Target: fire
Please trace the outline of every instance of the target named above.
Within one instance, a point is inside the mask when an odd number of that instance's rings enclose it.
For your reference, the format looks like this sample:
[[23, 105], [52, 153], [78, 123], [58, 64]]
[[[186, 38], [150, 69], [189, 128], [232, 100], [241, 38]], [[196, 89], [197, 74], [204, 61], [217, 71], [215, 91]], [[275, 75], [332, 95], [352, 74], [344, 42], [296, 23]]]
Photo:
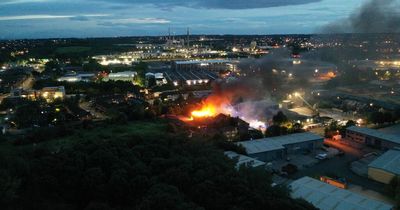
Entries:
[[214, 105], [210, 104], [205, 104], [200, 108], [202, 109], [192, 111], [191, 114], [192, 117], [195, 118], [202, 118], [213, 117], [217, 115], [218, 114], [216, 109]]

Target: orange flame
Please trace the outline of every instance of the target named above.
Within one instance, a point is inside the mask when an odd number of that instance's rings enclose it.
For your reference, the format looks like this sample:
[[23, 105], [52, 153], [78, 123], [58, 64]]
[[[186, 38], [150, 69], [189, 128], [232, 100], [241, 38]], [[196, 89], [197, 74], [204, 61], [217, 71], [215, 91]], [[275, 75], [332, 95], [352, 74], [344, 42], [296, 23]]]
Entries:
[[217, 115], [216, 107], [212, 104], [208, 104], [210, 103], [206, 104], [202, 104], [204, 105], [200, 108], [202, 109], [192, 111], [191, 114], [193, 118], [202, 118], [213, 117]]

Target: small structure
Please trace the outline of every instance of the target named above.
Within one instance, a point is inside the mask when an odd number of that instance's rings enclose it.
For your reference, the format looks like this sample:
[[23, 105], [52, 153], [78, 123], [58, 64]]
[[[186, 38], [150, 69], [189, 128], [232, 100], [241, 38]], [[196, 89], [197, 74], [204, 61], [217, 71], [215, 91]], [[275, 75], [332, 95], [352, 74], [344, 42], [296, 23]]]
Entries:
[[306, 176], [297, 180], [293, 181], [289, 186], [292, 190], [291, 197], [295, 199], [301, 198], [311, 203], [316, 207], [322, 210], [347, 210], [351, 209], [374, 210], [392, 210], [393, 206], [383, 202], [371, 199], [362, 195], [343, 189], [338, 188], [336, 187], [320, 181]]
[[258, 159], [262, 161], [268, 161], [287, 158], [286, 157], [291, 154], [297, 154], [307, 152], [314, 152], [316, 148], [321, 148], [323, 141], [323, 137], [312, 133], [306, 132], [308, 133], [300, 133], [282, 136], [267, 138], [256, 140], [245, 141], [239, 142], [237, 144], [244, 147], [247, 153], [250, 157]]
[[388, 184], [394, 177], [399, 176], [400, 176], [400, 148], [396, 148], [388, 151], [368, 165], [368, 176], [369, 178], [382, 183]]
[[370, 129], [365, 127], [352, 126], [346, 129], [346, 139], [354, 143], [362, 144], [380, 149], [385, 150], [391, 149], [395, 147], [400, 147], [400, 136], [385, 133], [374, 129]]
[[57, 99], [61, 99], [61, 100], [65, 98], [65, 94], [66, 95], [64, 86], [59, 86], [57, 87], [45, 87], [40, 91], [40, 95], [48, 102], [51, 102]]
[[223, 153], [229, 158], [237, 161], [236, 168], [238, 169], [243, 165], [254, 168], [263, 167], [267, 164], [266, 163], [250, 157], [243, 155], [237, 153], [232, 151], [227, 151]]

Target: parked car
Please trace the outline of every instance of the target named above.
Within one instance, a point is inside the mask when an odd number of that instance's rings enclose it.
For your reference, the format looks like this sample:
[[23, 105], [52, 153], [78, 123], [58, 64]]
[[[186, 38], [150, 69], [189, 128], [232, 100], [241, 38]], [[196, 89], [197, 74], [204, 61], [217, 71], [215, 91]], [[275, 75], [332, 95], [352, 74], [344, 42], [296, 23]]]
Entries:
[[327, 159], [328, 155], [325, 153], [321, 153], [317, 155], [316, 154], [315, 158], [321, 160], [323, 160]]

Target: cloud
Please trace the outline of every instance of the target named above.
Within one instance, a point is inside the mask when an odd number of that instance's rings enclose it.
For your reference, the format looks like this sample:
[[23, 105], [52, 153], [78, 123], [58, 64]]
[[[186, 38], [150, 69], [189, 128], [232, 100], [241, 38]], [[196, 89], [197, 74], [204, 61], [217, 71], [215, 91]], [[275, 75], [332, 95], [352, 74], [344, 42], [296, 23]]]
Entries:
[[10, 16], [0, 16], [0, 21], [4, 21], [21, 20], [28, 20], [47, 19], [64, 19], [71, 18], [69, 19], [79, 18], [77, 19], [84, 17], [84, 18], [95, 17], [101, 17], [110, 16], [107, 14], [98, 14], [80, 15], [54, 15], [40, 14], [38, 15], [28, 15]]
[[8, 5], [19, 4], [34, 3], [48, 2], [52, 0], [4, 0], [6, 1], [2, 0], [4, 1], [0, 2], [0, 5]]
[[102, 22], [97, 25], [106, 26], [130, 26], [140, 24], [167, 24], [171, 22], [171, 21], [166, 19], [160, 18], [126, 18], [122, 19], [114, 19], [107, 21]]
[[134, 0], [136, 1], [128, 0], [100, 0], [106, 2], [118, 3], [129, 4], [152, 4], [157, 6], [161, 8], [168, 8], [176, 6], [179, 6], [195, 8], [220, 9], [247, 9], [264, 8], [284, 6], [294, 5], [298, 5], [319, 2], [323, 0], [162, 0], [164, 1], [158, 0]]

